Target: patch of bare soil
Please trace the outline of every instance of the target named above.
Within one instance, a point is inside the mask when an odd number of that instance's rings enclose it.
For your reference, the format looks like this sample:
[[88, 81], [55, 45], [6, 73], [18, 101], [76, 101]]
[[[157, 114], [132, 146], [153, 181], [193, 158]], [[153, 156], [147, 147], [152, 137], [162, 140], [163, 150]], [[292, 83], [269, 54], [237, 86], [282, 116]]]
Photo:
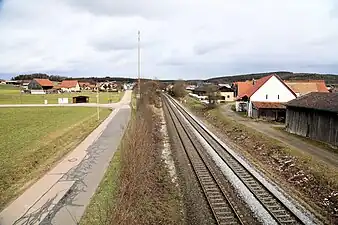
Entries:
[[254, 130], [226, 118], [216, 109], [210, 110], [201, 110], [201, 108], [196, 108], [190, 105], [187, 105], [194, 113], [212, 125], [212, 130], [216, 130], [219, 136], [228, 143], [232, 142], [236, 149], [264, 173], [274, 180], [288, 193], [298, 199], [303, 200], [302, 204], [311, 209], [323, 221], [330, 224], [338, 224], [338, 196], [337, 173], [333, 172], [329, 169], [324, 167], [320, 167], [316, 164], [311, 164], [306, 159], [290, 154], [291, 149], [276, 141], [265, 136], [260, 135]]

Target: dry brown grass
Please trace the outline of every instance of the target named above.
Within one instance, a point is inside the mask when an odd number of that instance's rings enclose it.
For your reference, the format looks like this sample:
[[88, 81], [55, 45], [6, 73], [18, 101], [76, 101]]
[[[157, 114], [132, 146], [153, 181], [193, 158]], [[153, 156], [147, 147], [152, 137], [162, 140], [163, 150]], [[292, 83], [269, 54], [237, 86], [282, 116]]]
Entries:
[[143, 92], [142, 98], [139, 102], [135, 117], [130, 127], [130, 131], [126, 136], [121, 148], [121, 170], [119, 191], [113, 211], [111, 220], [116, 224], [178, 224], [180, 220], [176, 195], [174, 186], [169, 179], [168, 173], [163, 164], [160, 157], [162, 147], [157, 144], [161, 142], [161, 135], [159, 131], [159, 119], [152, 111], [150, 104], [158, 105], [159, 97], [154, 91], [147, 89], [147, 92]]

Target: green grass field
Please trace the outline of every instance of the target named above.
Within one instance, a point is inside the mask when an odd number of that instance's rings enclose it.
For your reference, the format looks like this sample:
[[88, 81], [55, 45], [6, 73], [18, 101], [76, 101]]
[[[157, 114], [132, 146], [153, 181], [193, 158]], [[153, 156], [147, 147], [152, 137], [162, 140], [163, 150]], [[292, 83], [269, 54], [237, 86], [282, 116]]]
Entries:
[[35, 108], [6, 108], [0, 109], [0, 125], [1, 123], [0, 135], [0, 209], [17, 196], [29, 185], [28, 182], [33, 182], [48, 170], [59, 160], [66, 154], [77, 146], [91, 131], [97, 127], [100, 122], [109, 115], [110, 110], [106, 109], [101, 109], [101, 121], [98, 121], [96, 115], [96, 108], [78, 107], [37, 107]]
[[[96, 103], [97, 99], [96, 98], [96, 92], [85, 91], [78, 93], [72, 93], [52, 94], [40, 95], [24, 94], [20, 94], [20, 88], [10, 85], [0, 85], [0, 104], [43, 104], [45, 99], [47, 99], [49, 104], [54, 104], [58, 103], [58, 98], [69, 98], [69, 103], [73, 102], [72, 101], [72, 97], [76, 96], [83, 95], [89, 96], [89, 103]], [[99, 102], [101, 103], [118, 102], [121, 98], [123, 96], [123, 92], [119, 93], [111, 92], [99, 92]]]

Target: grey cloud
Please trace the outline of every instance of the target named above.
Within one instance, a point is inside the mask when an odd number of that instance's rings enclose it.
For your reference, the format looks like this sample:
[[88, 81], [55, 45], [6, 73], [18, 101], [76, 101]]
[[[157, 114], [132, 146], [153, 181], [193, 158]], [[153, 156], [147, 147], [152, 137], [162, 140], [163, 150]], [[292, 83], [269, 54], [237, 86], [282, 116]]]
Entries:
[[231, 47], [232, 46], [236, 43], [234, 42], [230, 42], [226, 41], [216, 42], [211, 40], [208, 42], [199, 44], [194, 47], [194, 52], [199, 55], [203, 55], [211, 52], [214, 51]]

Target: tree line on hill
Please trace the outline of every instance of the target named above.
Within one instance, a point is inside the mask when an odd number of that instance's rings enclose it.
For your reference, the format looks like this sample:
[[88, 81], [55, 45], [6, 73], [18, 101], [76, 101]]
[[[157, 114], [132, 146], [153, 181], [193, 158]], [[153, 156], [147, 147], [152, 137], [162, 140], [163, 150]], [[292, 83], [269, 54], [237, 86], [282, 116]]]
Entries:
[[36, 73], [32, 74], [25, 74], [16, 76], [11, 79], [12, 80], [24, 80], [41, 79], [48, 79], [52, 81], [56, 81], [61, 82], [61, 81], [66, 79], [68, 78], [64, 76], [54, 75], [49, 75], [41, 73]]
[[[232, 83], [238, 81], [242, 81], [255, 79], [259, 79], [265, 76], [272, 74], [277, 74], [281, 79], [286, 80], [325, 80], [326, 84], [338, 84], [338, 75], [330, 74], [306, 73], [296, 73], [285, 71], [279, 71], [275, 72], [256, 73], [237, 75], [229, 76], [217, 77], [204, 80], [187, 80], [187, 83], [192, 84], [197, 84], [201, 82], [222, 83]], [[35, 78], [50, 79], [48, 80], [61, 82], [62, 80], [69, 79], [75, 79], [79, 81], [86, 82], [90, 82], [94, 83], [99, 82], [115, 81], [120, 82], [126, 82], [130, 83], [138, 80], [133, 78], [113, 77], [85, 77], [75, 78], [56, 75], [50, 75], [42, 73], [35, 73], [33, 74], [29, 74], [19, 75], [12, 78], [12, 80], [31, 80]], [[163, 83], [171, 83], [173, 84], [176, 80], [159, 80]], [[148, 81], [151, 79], [144, 79], [143, 77], [142, 81]]]
[[263, 77], [271, 74], [275, 74], [279, 76], [281, 79], [286, 80], [325, 80], [326, 84], [338, 84], [338, 75], [330, 74], [307, 73], [296, 73], [285, 71], [279, 71], [275, 72], [257, 73], [239, 75], [229, 76], [227, 76], [212, 78], [206, 80], [207, 82], [218, 83], [231, 83], [237, 81], [243, 81], [255, 79], [259, 79]]
[[[60, 82], [67, 79], [68, 80], [73, 80], [75, 79], [79, 81], [86, 82], [94, 83], [99, 82], [108, 82], [113, 81], [122, 82], [126, 82], [130, 83], [138, 80], [133, 78], [113, 77], [83, 77], [75, 78], [63, 76], [55, 75], [50, 75], [42, 73], [35, 73], [33, 74], [25, 74], [16, 76], [11, 79], [12, 80], [23, 80], [42, 79], [48, 79], [52, 81], [55, 81]], [[150, 79], [141, 79], [145, 81]]]

